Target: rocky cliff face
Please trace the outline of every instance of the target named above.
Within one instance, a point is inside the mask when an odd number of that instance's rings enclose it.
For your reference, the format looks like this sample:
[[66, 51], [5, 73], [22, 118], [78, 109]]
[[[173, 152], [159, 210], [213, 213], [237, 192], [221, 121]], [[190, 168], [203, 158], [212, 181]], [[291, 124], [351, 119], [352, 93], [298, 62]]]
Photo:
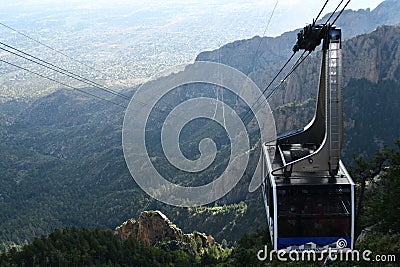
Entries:
[[[359, 80], [364, 79], [373, 83], [377, 83], [381, 81], [390, 80], [397, 82], [400, 80], [400, 26], [381, 26], [371, 33], [359, 35], [343, 42], [343, 71], [344, 91], [351, 79]], [[207, 60], [220, 62], [238, 68], [245, 73], [263, 90], [290, 55], [290, 45], [296, 41], [295, 37], [291, 32], [277, 38], [265, 38], [253, 61], [253, 55], [256, 50], [255, 46], [260, 42], [259, 38], [237, 42], [223, 47], [218, 50], [210, 52], [205, 52], [199, 55], [198, 60]], [[279, 88], [270, 100], [271, 108], [276, 111], [277, 128], [280, 133], [294, 129], [285, 126], [305, 125], [312, 117], [314, 110], [304, 109], [305, 113], [300, 116], [294, 112], [295, 108], [307, 106], [314, 108], [318, 88], [320, 67], [320, 52], [313, 52], [302, 64]], [[284, 77], [278, 77], [272, 88]], [[244, 58], [241, 65], [237, 60]], [[287, 40], [292, 34], [292, 40]], [[288, 72], [289, 68], [283, 72]]]
[[[227, 44], [216, 50], [203, 52], [198, 55], [197, 60], [220, 62], [238, 69], [251, 76], [256, 83], [260, 85], [265, 85], [276, 72], [292, 52], [292, 47], [296, 40], [297, 33], [300, 29], [287, 32], [278, 37], [262, 37], [257, 36], [248, 40], [240, 40]], [[336, 26], [343, 29], [343, 39], [346, 40], [356, 36], [374, 31], [378, 26], [385, 25], [396, 25], [400, 24], [400, 1], [394, 0], [386, 0], [373, 10], [368, 9], [352, 10], [346, 10], [336, 22]], [[325, 23], [331, 14], [327, 14], [317, 23]]]
[[[400, 73], [399, 67], [399, 27], [379, 26], [384, 24], [395, 25], [400, 23], [400, 1], [387, 0], [373, 10], [361, 10], [356, 11], [350, 10], [345, 11], [336, 23], [337, 27], [341, 27], [344, 41], [343, 52], [344, 81], [346, 85], [351, 78], [368, 80], [375, 83], [384, 79], [399, 79]], [[292, 53], [291, 49], [296, 41], [296, 33], [300, 30], [295, 30], [275, 38], [267, 37], [255, 37], [251, 39], [237, 41], [226, 45], [217, 50], [200, 53], [196, 60], [211, 61], [223, 63], [238, 69], [248, 75], [261, 89], [265, 88]], [[298, 70], [297, 69], [280, 88], [271, 100], [271, 106], [276, 108], [281, 105], [294, 102], [301, 103], [311, 98], [315, 98], [317, 90], [320, 64], [320, 53], [313, 52]], [[326, 22], [328, 14], [320, 22]], [[284, 77], [282, 75], [275, 81], [279, 81]], [[282, 73], [287, 73], [290, 67]]]
[[221, 246], [216, 242], [212, 236], [197, 232], [196, 231], [190, 234], [184, 234], [181, 229], [174, 225], [161, 211], [144, 211], [139, 216], [139, 220], [132, 219], [128, 220], [118, 227], [116, 228], [115, 233], [117, 235], [123, 240], [129, 237], [133, 237], [135, 239], [143, 242], [148, 245], [152, 245], [160, 247], [168, 251], [175, 250], [183, 250], [192, 254], [202, 254], [212, 247], [216, 248], [219, 250], [223, 250]]
[[[371, 33], [358, 36], [343, 42], [343, 77], [344, 87], [346, 87], [351, 79], [365, 79], [373, 83], [377, 83], [386, 80], [400, 81], [400, 27], [396, 26], [381, 26]], [[293, 75], [282, 86], [272, 100], [272, 105], [280, 105], [294, 102], [301, 103], [310, 98], [315, 98], [317, 93], [320, 63], [320, 53], [316, 53], [311, 57], [309, 57]]]
[[[345, 10], [341, 16], [335, 24], [343, 29], [346, 29], [346, 31], [343, 35], [345, 39], [351, 38], [361, 34], [367, 33], [375, 30], [378, 26], [383, 25], [395, 25], [400, 23], [400, 18], [399, 14], [400, 6], [400, 1], [396, 0], [386, 0], [379, 5], [373, 10], [368, 9], [364, 10], [363, 9], [357, 10]], [[325, 22], [330, 14], [326, 14], [320, 21]]]
[[[344, 91], [346, 91], [350, 81], [364, 79], [375, 84], [388, 80], [396, 82], [400, 81], [400, 26], [378, 26], [384, 24], [400, 24], [400, 1], [387, 0], [373, 10], [346, 10], [335, 24], [342, 28], [343, 40], [343, 73]], [[258, 85], [261, 90], [265, 89], [272, 79], [292, 53], [292, 47], [295, 43], [298, 30], [273, 38], [257, 36], [248, 40], [242, 40], [227, 44], [216, 50], [200, 53], [195, 60], [217, 62], [231, 66], [245, 73]], [[321, 60], [320, 46], [303, 63], [289, 78], [284, 81], [269, 102], [274, 114], [278, 133], [281, 134], [305, 126], [313, 117], [316, 97], [318, 89]], [[266, 95], [282, 80], [300, 53], [298, 53], [292, 61], [267, 91]], [[359, 99], [354, 99], [354, 105], [359, 106], [363, 105]], [[353, 119], [344, 124], [348, 127], [354, 125]], [[320, 22], [326, 22], [328, 14]], [[224, 95], [224, 99], [228, 102], [230, 98]]]
[[[342, 158], [346, 161], [351, 161], [353, 154], [369, 156], [384, 144], [390, 145], [398, 136], [399, 131], [397, 119], [397, 104], [392, 102], [397, 98], [400, 79], [400, 7], [400, 1], [386, 0], [374, 10], [345, 11], [336, 24], [342, 28], [343, 40], [343, 79], [345, 140]], [[249, 40], [242, 40], [224, 46], [217, 50], [201, 53], [197, 59], [223, 63], [237, 68], [247, 74], [263, 91], [290, 55], [292, 46], [296, 40], [295, 30], [276, 38], [264, 37], [255, 37]], [[269, 101], [271, 107], [274, 113], [275, 121], [278, 135], [306, 126], [313, 117], [318, 86], [321, 60], [321, 54], [318, 47], [289, 78], [285, 80]], [[269, 89], [273, 89], [284, 76], [280, 75]], [[295, 60], [282, 72], [286, 74]], [[395, 24], [391, 26], [378, 26], [384, 24]]]
[[350, 78], [357, 79], [366, 79], [374, 83], [385, 80], [389, 80], [400, 81], [400, 27], [388, 26], [380, 26], [373, 33], [362, 35], [347, 41], [343, 49], [344, 53], [343, 57], [344, 61], [345, 73], [344, 77], [346, 82], [348, 82]]

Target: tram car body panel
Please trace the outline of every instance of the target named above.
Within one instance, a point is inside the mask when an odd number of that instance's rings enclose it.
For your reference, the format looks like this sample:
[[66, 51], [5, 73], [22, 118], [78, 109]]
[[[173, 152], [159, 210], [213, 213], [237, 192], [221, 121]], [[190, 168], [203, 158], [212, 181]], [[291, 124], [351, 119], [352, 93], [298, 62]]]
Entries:
[[262, 151], [263, 195], [267, 216], [267, 221], [272, 243], [275, 250], [322, 250], [330, 248], [339, 249], [354, 249], [354, 217], [355, 211], [354, 198], [354, 183], [340, 159], [340, 154], [342, 146], [343, 126], [342, 75], [341, 30], [331, 25], [317, 25], [311, 24], [299, 33], [297, 43], [293, 49], [313, 51], [322, 38], [322, 59], [315, 115], [311, 122], [303, 128], [278, 137], [276, 142], [262, 143]]
[[273, 167], [279, 166], [279, 156], [272, 157], [275, 162], [271, 162], [270, 154], [274, 152], [276, 146], [263, 144], [263, 190], [264, 202], [267, 215], [267, 222], [272, 244], [275, 250], [322, 250], [330, 248], [335, 249], [354, 249], [354, 234], [355, 188], [354, 183], [340, 160], [339, 171], [335, 177], [322, 173], [312, 174], [308, 173], [298, 174], [288, 179], [282, 176], [273, 176]]

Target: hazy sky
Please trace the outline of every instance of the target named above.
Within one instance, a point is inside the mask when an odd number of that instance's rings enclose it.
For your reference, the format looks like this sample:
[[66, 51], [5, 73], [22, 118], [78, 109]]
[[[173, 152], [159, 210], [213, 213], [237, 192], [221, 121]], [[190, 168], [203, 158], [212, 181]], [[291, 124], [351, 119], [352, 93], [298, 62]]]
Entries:
[[[311, 22], [321, 9], [326, 0], [278, 0], [277, 7], [269, 28], [266, 34], [275, 36], [287, 31], [302, 27]], [[351, 9], [355, 10], [368, 8], [373, 9], [380, 4], [384, 0], [352, 0], [346, 9]], [[265, 7], [265, 13], [268, 18], [277, 0], [268, 0], [266, 1], [256, 1], [260, 3], [263, 2], [267, 3]], [[339, 0], [330, 0], [328, 4], [325, 8], [322, 15], [333, 11], [340, 2]], [[263, 7], [259, 4], [261, 9]]]
[[[66, 1], [56, 0], [0, 0], [0, 22], [10, 26], [49, 45], [86, 61], [91, 65], [109, 70], [110, 75], [123, 75], [118, 79], [126, 79], [130, 84], [139, 82], [170, 66], [192, 62], [199, 53], [206, 50], [212, 50], [231, 42], [256, 36], [264, 36], [264, 31], [276, 3], [276, 9], [265, 36], [277, 36], [285, 32], [302, 28], [313, 20], [324, 4], [326, 0], [213, 0], [209, 1], [193, 0], [166, 0], [162, 1], [150, 0], [70, 0]], [[59, 55], [55, 56], [45, 48], [34, 43], [22, 36], [15, 34], [5, 27], [0, 27], [1, 40], [22, 49], [33, 49], [36, 55], [60, 64], [74, 68], [80, 72], [80, 66]], [[349, 9], [374, 8], [384, 0], [352, 0]], [[322, 15], [333, 12], [340, 0], [330, 0]], [[14, 88], [21, 95], [20, 85], [10, 84], [10, 95], [15, 95]], [[136, 75], [130, 75], [131, 79], [125, 73], [128, 68]], [[29, 83], [26, 87], [27, 94], [31, 94], [31, 87]]]
[[[187, 15], [188, 11], [193, 12], [198, 12], [201, 16], [208, 17], [215, 17], [224, 12], [230, 13], [234, 12], [243, 14], [247, 17], [253, 17], [258, 20], [263, 19], [266, 24], [277, 1], [278, 1], [277, 7], [266, 35], [275, 36], [287, 31], [302, 27], [311, 22], [317, 14], [325, 2], [325, 0], [242, 0], [213, 0], [209, 1], [191, 0], [166, 0], [162, 1], [150, 0], [145, 1], [125, 0], [70, 0], [66, 1], [62, 0], [18, 0], [12, 1], [4, 0], [0, 0], [0, 4], [4, 7], [12, 7], [16, 11], [29, 12], [30, 7], [34, 7], [43, 9], [47, 6], [62, 8], [95, 10], [99, 8], [107, 8], [118, 7], [127, 12], [131, 12], [135, 10], [160, 10], [160, 8], [168, 8], [179, 7], [176, 18]], [[384, 0], [352, 0], [347, 7], [355, 10], [369, 8], [373, 9]], [[334, 10], [340, 0], [330, 0], [322, 15]], [[259, 23], [251, 34], [262, 35], [264, 30]], [[240, 26], [240, 20], [231, 22]]]

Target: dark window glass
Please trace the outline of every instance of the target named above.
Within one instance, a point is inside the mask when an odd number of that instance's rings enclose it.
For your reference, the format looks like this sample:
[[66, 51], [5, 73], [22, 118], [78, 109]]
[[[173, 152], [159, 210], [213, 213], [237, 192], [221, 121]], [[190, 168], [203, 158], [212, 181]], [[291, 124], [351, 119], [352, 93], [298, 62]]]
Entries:
[[291, 187], [278, 189], [278, 237], [305, 237], [310, 236], [314, 237], [331, 236], [350, 236], [351, 223], [351, 195], [350, 188], [342, 186], [318, 187], [314, 188], [310, 186], [306, 187]]
[[267, 180], [266, 185], [265, 192], [268, 205], [269, 213], [270, 217], [274, 218], [274, 209], [273, 194], [273, 189], [271, 185], [270, 181], [267, 177], [266, 182]]

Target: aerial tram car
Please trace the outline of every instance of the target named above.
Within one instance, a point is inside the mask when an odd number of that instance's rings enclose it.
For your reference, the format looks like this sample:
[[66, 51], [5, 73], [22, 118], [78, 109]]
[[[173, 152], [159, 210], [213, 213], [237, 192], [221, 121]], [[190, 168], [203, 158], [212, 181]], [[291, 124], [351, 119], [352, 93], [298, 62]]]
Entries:
[[297, 42], [293, 49], [295, 52], [299, 50], [312, 51], [322, 42], [322, 60], [316, 109], [313, 119], [306, 127], [281, 136], [274, 142], [262, 144], [262, 155], [263, 195], [267, 216], [267, 222], [274, 250], [310, 250], [319, 251], [330, 248], [339, 249], [353, 249], [354, 241], [355, 185], [340, 159], [343, 131], [342, 72], [341, 30], [331, 25], [320, 25], [310, 24], [299, 33]]

